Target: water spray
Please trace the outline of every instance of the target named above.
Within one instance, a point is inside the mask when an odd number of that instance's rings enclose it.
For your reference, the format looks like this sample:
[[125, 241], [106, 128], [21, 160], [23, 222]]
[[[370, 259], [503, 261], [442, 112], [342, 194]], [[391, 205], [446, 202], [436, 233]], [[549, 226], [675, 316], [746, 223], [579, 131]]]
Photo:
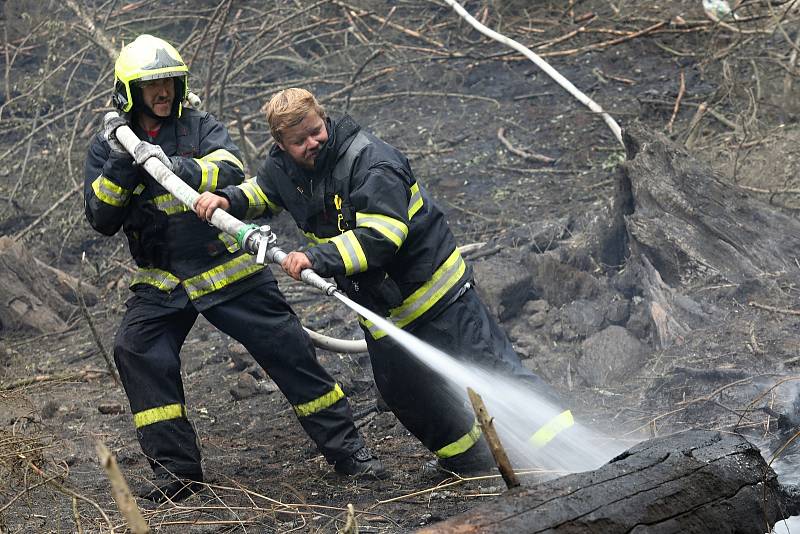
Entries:
[[[384, 318], [350, 299], [338, 290], [330, 294], [377, 326], [412, 355], [450, 383], [450, 397], [453, 407], [470, 407], [472, 403], [467, 394], [468, 388], [474, 390], [483, 400], [511, 461], [517, 469], [545, 470], [558, 474], [595, 469], [627, 448], [572, 421], [570, 412], [539, 395], [531, 386], [489, 369], [463, 362], [423, 341]], [[568, 413], [569, 421], [563, 421]]]

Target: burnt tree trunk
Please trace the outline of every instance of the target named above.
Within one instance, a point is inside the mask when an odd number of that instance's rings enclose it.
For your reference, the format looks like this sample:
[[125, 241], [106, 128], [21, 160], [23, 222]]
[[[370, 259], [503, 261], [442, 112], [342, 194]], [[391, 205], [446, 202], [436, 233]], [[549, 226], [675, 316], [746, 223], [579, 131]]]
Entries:
[[[0, 332], [27, 330], [44, 333], [59, 331], [66, 328], [66, 320], [75, 310], [77, 280], [68, 274], [43, 264], [29, 253], [26, 248], [6, 236], [0, 239]], [[82, 283], [80, 289], [88, 306], [96, 303], [98, 298], [98, 290], [89, 284]]]
[[630, 532], [667, 533], [701, 532], [762, 534], [769, 531], [775, 522], [800, 511], [800, 500], [795, 489], [780, 487], [774, 472], [765, 462], [757, 448], [738, 435], [718, 432], [696, 430], [642, 442], [595, 471], [570, 475], [531, 487], [512, 490], [499, 499], [477, 507], [461, 515], [420, 530], [420, 534], [509, 533], [626, 533]]
[[624, 217], [631, 252], [644, 254], [666, 283], [672, 285], [694, 274], [716, 274], [731, 282], [737, 283], [796, 268], [794, 262], [800, 248], [800, 221], [783, 214], [744, 191], [719, 180], [709, 166], [692, 157], [685, 149], [676, 145], [660, 134], [635, 127], [623, 135], [628, 159], [621, 167], [622, 174], [617, 208]]

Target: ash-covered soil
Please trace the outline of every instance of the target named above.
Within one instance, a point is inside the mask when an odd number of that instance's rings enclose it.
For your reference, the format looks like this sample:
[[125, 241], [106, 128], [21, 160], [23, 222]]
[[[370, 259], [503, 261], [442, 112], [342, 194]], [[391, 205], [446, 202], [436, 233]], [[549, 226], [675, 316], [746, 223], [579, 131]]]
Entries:
[[[529, 366], [553, 385], [585, 425], [630, 443], [693, 427], [741, 432], [758, 444], [788, 481], [797, 481], [792, 445], [781, 449], [797, 430], [800, 353], [800, 256], [786, 259], [787, 268], [738, 283], [699, 269], [669, 282], [674, 290], [702, 307], [704, 318], [670, 345], [659, 343], [641, 296], [626, 289], [625, 260], [613, 266], [587, 255], [567, 267], [542, 268], [541, 256], [590, 241], [593, 223], [612, 207], [625, 152], [606, 125], [523, 56], [476, 33], [441, 1], [355, 1], [306, 3], [210, 2], [81, 3], [84, 11], [119, 44], [146, 30], [175, 42], [192, 62], [192, 85], [246, 151], [248, 170], [253, 173], [270, 140], [259, 108], [273, 91], [290, 84], [312, 88], [335, 117], [349, 111], [364, 127], [406, 151], [418, 176], [444, 209], [460, 244], [486, 243], [471, 254], [479, 288]], [[796, 62], [799, 13], [776, 3], [744, 2], [737, 20], [718, 25], [707, 18], [699, 1], [676, 1], [657, 7], [645, 2], [537, 2], [488, 0], [468, 2], [465, 7], [488, 25], [532, 48], [626, 127], [636, 122], [665, 135], [714, 168], [717, 178], [760, 202], [761, 209], [796, 217], [800, 202]], [[363, 436], [392, 473], [388, 481], [354, 482], [335, 475], [305, 436], [285, 399], [234, 342], [200, 319], [181, 350], [188, 410], [200, 437], [209, 489], [179, 505], [141, 506], [152, 530], [160, 532], [335, 532], [345, 527], [348, 503], [354, 506], [359, 532], [402, 533], [460, 513], [504, 491], [500, 476], [438, 485], [419, 476], [420, 465], [432, 456], [388, 413], [374, 411], [375, 395], [367, 357], [318, 351], [320, 360], [349, 394]], [[0, 107], [0, 233], [24, 244], [39, 259], [101, 289], [101, 300], [88, 310], [104, 350], [109, 351], [124, 306], [132, 264], [122, 237], [103, 238], [84, 222], [80, 189], [85, 148], [109, 104], [111, 63], [69, 4], [21, 2], [4, 4], [6, 82]], [[112, 381], [86, 318], [76, 305], [59, 333], [0, 330], [0, 532], [122, 532], [126, 528], [94, 449], [98, 440], [110, 448], [132, 487], [151, 474], [137, 443], [125, 394]], [[307, 328], [349, 339], [361, 335], [352, 311], [275, 271], [282, 288]], [[282, 217], [271, 223], [286, 250], [304, 245], [292, 222]], [[554, 164], [523, 157], [520, 151], [554, 157]], [[545, 475], [535, 472], [522, 478], [531, 485]]]

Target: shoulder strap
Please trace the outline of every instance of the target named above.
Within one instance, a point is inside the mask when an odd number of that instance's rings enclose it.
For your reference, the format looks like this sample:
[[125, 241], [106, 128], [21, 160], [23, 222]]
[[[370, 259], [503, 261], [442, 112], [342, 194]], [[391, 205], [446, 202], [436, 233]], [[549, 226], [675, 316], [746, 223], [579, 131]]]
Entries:
[[341, 199], [341, 204], [337, 209], [344, 220], [346, 228], [355, 228], [355, 212], [350, 202], [350, 181], [352, 169], [356, 159], [365, 147], [371, 143], [370, 139], [361, 131], [359, 131], [343, 154], [338, 160], [333, 170], [332, 174], [336, 190]]
[[347, 186], [349, 191], [349, 180], [351, 171], [356, 159], [364, 147], [371, 143], [367, 135], [359, 130], [342, 156], [338, 160], [333, 170], [333, 176], [336, 182], [348, 182]]

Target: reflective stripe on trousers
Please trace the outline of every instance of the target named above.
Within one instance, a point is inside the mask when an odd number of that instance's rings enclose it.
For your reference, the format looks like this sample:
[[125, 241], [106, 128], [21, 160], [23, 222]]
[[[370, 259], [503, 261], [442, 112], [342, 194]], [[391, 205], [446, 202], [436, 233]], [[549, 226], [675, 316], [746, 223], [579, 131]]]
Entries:
[[465, 452], [471, 448], [480, 438], [482, 434], [481, 428], [477, 420], [476, 420], [469, 432], [455, 441], [435, 451], [436, 456], [440, 458], [449, 458]]

